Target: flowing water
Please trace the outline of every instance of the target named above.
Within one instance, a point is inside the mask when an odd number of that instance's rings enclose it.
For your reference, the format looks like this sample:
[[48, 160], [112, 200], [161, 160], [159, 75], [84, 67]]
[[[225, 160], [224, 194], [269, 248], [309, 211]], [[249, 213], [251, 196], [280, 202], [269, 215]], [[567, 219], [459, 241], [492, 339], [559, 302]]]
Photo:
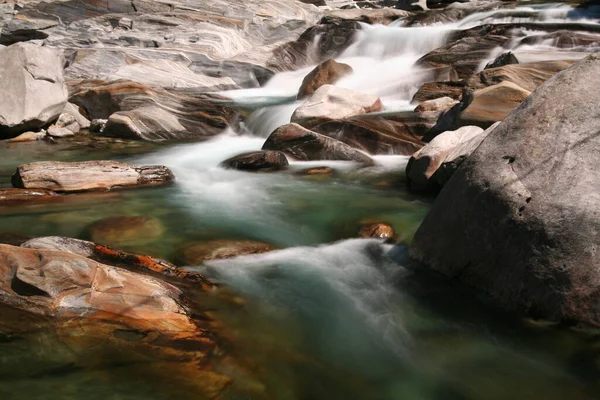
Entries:
[[[594, 334], [553, 327], [507, 315], [468, 290], [430, 276], [411, 274], [405, 248], [428, 209], [431, 199], [412, 196], [404, 189], [405, 156], [376, 156], [377, 166], [362, 169], [350, 162], [293, 162], [289, 171], [273, 174], [253, 174], [219, 168], [220, 161], [242, 152], [260, 149], [265, 137], [278, 126], [287, 123], [298, 103], [294, 98], [304, 77], [312, 68], [278, 74], [262, 88], [224, 92], [237, 107], [253, 111], [245, 123], [244, 135], [229, 131], [207, 142], [165, 146], [129, 142], [109, 143], [94, 138], [84, 143], [68, 139], [57, 143], [2, 144], [0, 151], [0, 185], [6, 186], [17, 164], [35, 160], [80, 160], [110, 158], [142, 164], [166, 164], [176, 173], [177, 183], [169, 187], [73, 196], [62, 201], [1, 209], [0, 231], [27, 236], [61, 235], [88, 239], [88, 225], [109, 216], [139, 215], [155, 217], [165, 227], [163, 235], [155, 242], [122, 246], [128, 250], [176, 260], [179, 249], [189, 243], [217, 239], [250, 239], [264, 241], [280, 249], [275, 252], [187, 267], [211, 277], [245, 300], [239, 304], [212, 304], [211, 313], [223, 326], [221, 333], [231, 345], [231, 356], [246, 362], [247, 373], [233, 369], [221, 372], [238, 378], [223, 394], [224, 399], [379, 399], [384, 400], [507, 399], [594, 399], [599, 393], [600, 346]], [[162, 360], [133, 361], [101, 342], [81, 352], [43, 328], [14, 337], [4, 336], [0, 322], [0, 399], [201, 399], [201, 394], [177, 385], [167, 369], [161, 377], [147, 373], [146, 366]], [[431, 76], [413, 64], [424, 54], [444, 44], [449, 32], [483, 23], [503, 23], [517, 20], [566, 22], [581, 17], [568, 7], [533, 6], [516, 9], [513, 14], [479, 13], [453, 24], [407, 28], [398, 23], [387, 26], [364, 26], [353, 43], [337, 60], [350, 64], [356, 72], [337, 83], [343, 87], [380, 95], [388, 113], [412, 109], [411, 96]], [[362, 223], [384, 220], [395, 228], [401, 244], [393, 246], [356, 237]], [[533, 56], [559, 57], [551, 42], [512, 50]], [[332, 177], [302, 175], [308, 167], [328, 165], [336, 171]]]

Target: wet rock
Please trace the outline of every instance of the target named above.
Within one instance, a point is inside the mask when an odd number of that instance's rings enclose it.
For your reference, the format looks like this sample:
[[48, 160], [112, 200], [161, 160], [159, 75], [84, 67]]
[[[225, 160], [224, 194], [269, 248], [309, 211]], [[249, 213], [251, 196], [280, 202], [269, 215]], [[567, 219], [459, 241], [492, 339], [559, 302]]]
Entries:
[[501, 67], [506, 65], [515, 64], [519, 64], [519, 62], [515, 55], [511, 52], [506, 52], [497, 57], [496, 59], [489, 63], [485, 66], [485, 69]]
[[90, 126], [90, 130], [91, 132], [102, 133], [104, 130], [108, 121], [108, 119], [95, 119], [91, 121]]
[[306, 129], [297, 124], [287, 124], [275, 130], [268, 138], [263, 146], [263, 150], [272, 150], [281, 151], [299, 160], [305, 161], [326, 160], [337, 160], [354, 161], [368, 165], [373, 163], [372, 159], [368, 156], [344, 143], [337, 140]]
[[225, 168], [236, 169], [246, 171], [278, 171], [286, 168], [289, 164], [285, 154], [279, 151], [258, 151], [241, 154], [233, 157], [222, 162], [221, 166]]
[[23, 202], [34, 201], [43, 201], [53, 197], [57, 196], [57, 194], [51, 190], [37, 189], [28, 189], [6, 188], [0, 188], [0, 205], [16, 205], [23, 204]]
[[470, 155], [497, 125], [497, 123], [485, 131], [477, 126], [466, 126], [454, 131], [447, 131], [437, 136], [420, 150], [411, 156], [406, 168], [407, 184], [410, 190], [417, 192], [437, 191], [445, 184], [464, 159]]
[[45, 138], [47, 134], [48, 133], [44, 130], [40, 130], [42, 131], [36, 132], [30, 131], [22, 133], [16, 137], [9, 139], [9, 142], [27, 142], [41, 140]]
[[276, 249], [268, 244], [256, 241], [238, 240], [215, 240], [211, 241], [191, 244], [180, 250], [180, 257], [185, 265], [199, 265], [206, 261], [222, 259], [227, 259], [240, 256], [263, 253]]
[[0, 244], [0, 288], [3, 303], [32, 313], [61, 318], [77, 317], [88, 319], [113, 319], [137, 329], [167, 332], [171, 334], [200, 332], [189, 317], [188, 312], [181, 304], [183, 293], [174, 286], [156, 279], [119, 268], [99, 263], [81, 256], [66, 252], [31, 249]]
[[505, 81], [498, 84], [478, 90], [472, 93], [472, 99], [468, 105], [462, 112], [459, 117], [459, 125], [475, 125], [487, 128], [495, 122], [502, 120], [532, 93], [513, 83]]
[[384, 223], [371, 223], [363, 226], [358, 234], [362, 238], [396, 239], [396, 234], [392, 226]]
[[352, 42], [354, 37], [355, 32], [361, 29], [360, 23], [356, 21], [329, 17], [325, 17], [320, 20], [318, 24], [304, 31], [297, 40], [282, 45], [273, 51], [273, 55], [267, 64], [268, 67], [278, 71], [294, 70], [319, 63], [329, 59], [333, 59], [340, 55]]
[[119, 247], [123, 247], [147, 244], [154, 242], [161, 238], [164, 232], [164, 227], [160, 221], [153, 217], [137, 216], [118, 216], [103, 219], [95, 222], [85, 229], [87, 233], [93, 242]]
[[383, 110], [383, 105], [380, 99], [376, 96], [358, 92], [331, 85], [323, 85], [316, 90], [306, 101], [295, 110], [290, 120], [308, 128], [330, 120], [341, 120], [358, 115]]
[[596, 47], [600, 46], [600, 35], [573, 31], [574, 30], [556, 30], [558, 31], [538, 35], [534, 35], [523, 38], [520, 42], [520, 45], [532, 45], [532, 46], [544, 43], [551, 46], [563, 49], [582, 47]]
[[0, 86], [4, 92], [0, 99], [0, 138], [14, 137], [20, 133], [39, 128], [56, 119], [64, 109], [67, 101], [67, 89], [63, 77], [62, 59], [58, 51], [28, 43], [19, 43], [0, 49]]
[[423, 146], [421, 137], [433, 127], [439, 117], [439, 113], [400, 113], [395, 115], [361, 117], [351, 118], [341, 121], [330, 121], [315, 126], [311, 129], [318, 133], [335, 138], [353, 147], [367, 152], [371, 154], [389, 154], [411, 155]]
[[421, 103], [416, 107], [414, 111], [417, 112], [440, 111], [444, 111], [454, 106], [458, 101], [449, 97], [442, 97], [434, 99], [430, 100], [427, 100]]
[[172, 182], [174, 177], [171, 171], [163, 166], [135, 166], [121, 162], [111, 161], [62, 162], [36, 162], [20, 165], [12, 178], [13, 187], [29, 189], [45, 189], [60, 192], [74, 192], [94, 190], [107, 190], [130, 187], [164, 185]]
[[108, 119], [102, 135], [113, 137], [157, 141], [202, 139], [220, 133], [236, 121], [237, 112], [230, 108], [219, 103], [224, 100], [216, 95], [193, 92], [180, 93], [152, 88], [128, 81], [105, 82], [101, 81], [83, 81], [72, 84], [70, 101], [83, 108], [91, 119]]
[[446, 82], [427, 82], [422, 85], [413, 97], [412, 102], [421, 102], [429, 100], [433, 100], [442, 97], [449, 97], [453, 99], [460, 100], [466, 85], [463, 81], [450, 81]]
[[597, 165], [597, 155], [600, 144], [598, 133], [597, 107], [600, 83], [600, 56], [592, 55], [549, 79], [499, 125], [456, 172], [444, 188], [413, 239], [410, 250], [412, 256], [445, 276], [459, 280], [489, 294], [505, 307], [537, 318], [574, 323], [600, 325], [600, 280], [598, 267], [600, 254], [596, 251], [599, 232], [600, 180]]
[[344, 20], [348, 20], [357, 21], [370, 24], [376, 24], [387, 25], [396, 20], [410, 16], [412, 14], [404, 10], [388, 8], [371, 9], [365, 8], [351, 8], [347, 9], [339, 9], [328, 12], [328, 17], [338, 18]]
[[27, 248], [68, 252], [92, 259], [101, 263], [119, 267], [136, 272], [158, 276], [174, 278], [192, 282], [199, 285], [205, 289], [213, 288], [215, 285], [203, 276], [194, 272], [184, 270], [164, 260], [151, 256], [134, 254], [118, 249], [88, 241], [66, 237], [54, 236], [31, 239], [22, 242], [21, 246]]
[[331, 175], [335, 172], [334, 171], [333, 169], [329, 167], [323, 166], [324, 167], [319, 167], [311, 168], [304, 170], [300, 171], [299, 174], [304, 175], [314, 176]]
[[353, 72], [353, 68], [348, 65], [343, 63], [339, 63], [332, 59], [320, 64], [305, 77], [302, 83], [297, 96], [300, 99], [310, 96], [320, 87], [327, 84], [333, 84], [343, 77]]
[[68, 137], [74, 136], [75, 134], [73, 131], [65, 127], [61, 128], [52, 126], [48, 128], [47, 135], [53, 137], [57, 138]]

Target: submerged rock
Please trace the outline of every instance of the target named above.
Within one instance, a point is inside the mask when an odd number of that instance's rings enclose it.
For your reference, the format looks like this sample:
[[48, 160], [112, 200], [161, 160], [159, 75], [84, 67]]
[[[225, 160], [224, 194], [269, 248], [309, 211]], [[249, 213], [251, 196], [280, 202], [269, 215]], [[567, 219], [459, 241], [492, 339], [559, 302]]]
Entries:
[[320, 87], [327, 84], [333, 84], [343, 77], [353, 72], [352, 67], [343, 63], [339, 63], [332, 59], [330, 59], [320, 64], [305, 77], [300, 87], [297, 97], [300, 99], [310, 96]]
[[379, 97], [373, 95], [357, 92], [332, 85], [327, 84], [320, 87], [301, 105], [295, 110], [290, 120], [308, 128], [330, 120], [342, 120], [351, 117], [371, 112], [383, 110], [383, 105]]
[[206, 261], [231, 258], [239, 256], [263, 253], [276, 249], [268, 244], [256, 241], [240, 240], [213, 240], [215, 241], [202, 242], [185, 246], [180, 252], [180, 257], [183, 263], [187, 265], [199, 265]]
[[119, 216], [113, 217], [105, 218], [95, 222], [85, 229], [93, 242], [105, 244], [113, 246], [122, 247], [151, 243], [159, 239], [164, 234], [164, 227], [160, 221], [153, 217], [137, 216]]
[[221, 163], [221, 167], [249, 171], [261, 171], [265, 172], [270, 171], [278, 171], [286, 168], [289, 164], [285, 154], [279, 151], [256, 151], [238, 155], [226, 160]]
[[412, 256], [448, 277], [455, 278], [490, 294], [506, 307], [537, 317], [551, 320], [600, 325], [600, 288], [598, 240], [599, 235], [600, 179], [597, 161], [600, 138], [598, 134], [597, 104], [600, 99], [600, 55], [592, 55], [552, 77], [507, 117], [462, 165], [443, 189], [412, 241], [410, 252]]
[[299, 160], [305, 161], [328, 160], [333, 160], [354, 161], [369, 165], [373, 163], [373, 160], [365, 154], [337, 140], [306, 129], [297, 124], [287, 124], [275, 130], [267, 139], [263, 146], [263, 150], [275, 150], [284, 152]]
[[44, 139], [47, 135], [47, 131], [43, 130], [36, 132], [31, 131], [25, 132], [11, 139], [9, 139], [9, 142], [28, 142], [40, 140]]
[[163, 166], [137, 166], [115, 161], [60, 162], [47, 161], [49, 162], [36, 162], [20, 165], [12, 178], [13, 187], [29, 189], [45, 189], [60, 192], [73, 192], [95, 190], [108, 190], [128, 187], [151, 186], [168, 184], [174, 180], [174, 176], [170, 170]]
[[396, 239], [396, 234], [392, 226], [384, 223], [371, 223], [363, 226], [358, 234], [362, 238]]
[[2, 96], [0, 96], [0, 138], [14, 137], [20, 133], [42, 127], [57, 118], [64, 109], [67, 102], [67, 89], [63, 76], [63, 63], [59, 52], [48, 48], [35, 45], [31, 43], [19, 43], [0, 49], [0, 86], [2, 90]]
[[28, 201], [42, 201], [47, 200], [51, 198], [53, 199], [57, 194], [51, 190], [39, 189], [30, 189], [8, 188], [0, 188], [0, 205], [16, 205], [21, 204]]
[[497, 57], [496, 59], [489, 63], [485, 66], [485, 69], [501, 67], [502, 66], [513, 64], [519, 64], [519, 62], [515, 55], [511, 52], [506, 52]]

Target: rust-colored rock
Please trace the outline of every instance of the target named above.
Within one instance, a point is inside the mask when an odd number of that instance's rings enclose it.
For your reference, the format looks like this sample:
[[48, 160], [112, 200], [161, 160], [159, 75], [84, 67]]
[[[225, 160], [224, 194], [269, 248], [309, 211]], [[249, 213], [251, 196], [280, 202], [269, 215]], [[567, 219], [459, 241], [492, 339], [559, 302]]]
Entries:
[[21, 204], [24, 202], [38, 201], [53, 200], [57, 197], [56, 193], [50, 190], [38, 189], [0, 188], [0, 205], [16, 205]]
[[62, 162], [47, 161], [49, 162], [36, 162], [20, 165], [12, 178], [12, 185], [18, 188], [51, 190], [59, 192], [73, 192], [95, 190], [107, 190], [130, 187], [164, 185], [173, 181], [175, 177], [170, 170], [163, 166], [136, 166], [122, 162], [110, 161]]
[[235, 169], [244, 171], [263, 172], [276, 171], [284, 169], [289, 165], [289, 163], [284, 153], [279, 151], [256, 151], [237, 155], [222, 162], [221, 166], [225, 168]]
[[257, 254], [275, 250], [273, 246], [262, 242], [242, 240], [213, 240], [215, 241], [202, 242], [186, 246], [180, 251], [182, 261], [187, 265], [198, 265], [206, 261], [221, 259], [226, 259], [244, 255]]
[[371, 223], [363, 226], [360, 231], [359, 234], [361, 238], [369, 238], [390, 239], [394, 239], [397, 237], [393, 227], [387, 224], [383, 223]]

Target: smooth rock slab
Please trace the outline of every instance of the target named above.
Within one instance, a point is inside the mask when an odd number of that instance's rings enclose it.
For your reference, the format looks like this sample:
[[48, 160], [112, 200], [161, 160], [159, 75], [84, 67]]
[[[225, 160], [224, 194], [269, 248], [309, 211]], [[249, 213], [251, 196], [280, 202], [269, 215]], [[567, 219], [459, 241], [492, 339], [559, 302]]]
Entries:
[[36, 162], [20, 165], [12, 178], [13, 187], [31, 189], [45, 189], [60, 192], [72, 192], [96, 190], [107, 190], [119, 188], [163, 185], [174, 181], [174, 176], [168, 168], [163, 166], [136, 166], [122, 162], [110, 161], [62, 162], [47, 161], [49, 162]]
[[289, 164], [289, 163], [284, 153], [279, 151], [257, 151], [255, 152], [244, 153], [233, 157], [226, 160], [221, 163], [221, 167], [246, 171], [275, 171], [285, 169]]
[[287, 124], [275, 130], [268, 138], [263, 146], [263, 150], [278, 150], [290, 155], [295, 158], [302, 161], [333, 160], [354, 161], [369, 165], [374, 162], [370, 157], [346, 144], [337, 140], [306, 129], [297, 124]]
[[352, 67], [347, 64], [339, 63], [332, 59], [330, 59], [320, 64], [311, 71], [304, 79], [299, 90], [297, 97], [300, 99], [310, 96], [320, 87], [327, 84], [333, 84], [343, 77], [353, 72]]
[[316, 90], [306, 101], [295, 110], [290, 120], [308, 128], [320, 123], [330, 120], [342, 120], [351, 117], [371, 112], [383, 110], [383, 105], [379, 97], [373, 95], [362, 93], [332, 85], [323, 85]]
[[18, 43], [8, 47], [0, 48], [0, 87], [2, 91], [0, 98], [0, 137], [13, 137], [22, 132], [42, 127], [57, 118], [64, 109], [67, 102], [68, 91], [63, 76], [63, 61], [59, 51], [27, 43]]

